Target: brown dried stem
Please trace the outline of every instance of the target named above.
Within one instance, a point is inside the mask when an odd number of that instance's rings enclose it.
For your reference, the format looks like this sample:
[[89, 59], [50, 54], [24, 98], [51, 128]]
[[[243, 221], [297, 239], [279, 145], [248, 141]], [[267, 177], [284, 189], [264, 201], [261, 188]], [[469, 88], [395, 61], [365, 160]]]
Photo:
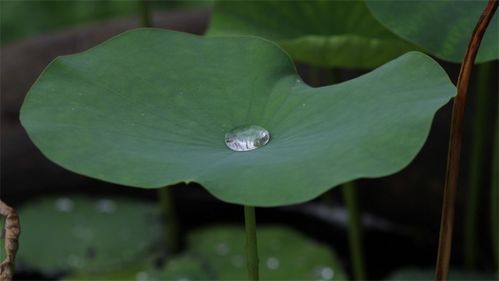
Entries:
[[473, 32], [461, 67], [457, 84], [457, 95], [454, 101], [453, 107], [448, 155], [446, 178], [443, 202], [439, 244], [436, 269], [436, 280], [447, 280], [450, 260], [452, 235], [454, 216], [454, 208], [457, 190], [457, 186], [459, 171], [461, 146], [462, 142], [463, 121], [467, 94], [471, 72], [477, 52], [486, 29], [492, 18], [497, 8], [498, 4], [498, 0], [489, 0]]
[[18, 246], [18, 240], [20, 233], [20, 227], [19, 218], [16, 211], [12, 208], [0, 200], [0, 214], [5, 217], [5, 250], [6, 256], [4, 261], [0, 265], [0, 281], [8, 281], [12, 280], [13, 275], [14, 271], [14, 261]]

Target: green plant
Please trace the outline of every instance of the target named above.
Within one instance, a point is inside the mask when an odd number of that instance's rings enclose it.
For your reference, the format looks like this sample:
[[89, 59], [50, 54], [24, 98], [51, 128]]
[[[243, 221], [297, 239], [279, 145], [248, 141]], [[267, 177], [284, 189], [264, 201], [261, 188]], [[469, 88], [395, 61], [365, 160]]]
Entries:
[[[17, 257], [19, 261], [36, 269], [43, 269], [49, 272], [76, 272], [91, 273], [116, 270], [145, 259], [151, 256], [150, 251], [164, 237], [158, 207], [141, 200], [134, 200], [123, 198], [100, 198], [96, 199], [91, 197], [74, 196], [49, 196], [38, 200], [20, 209], [19, 214], [22, 218], [23, 230], [20, 238], [21, 244]], [[58, 233], [58, 238], [54, 240], [53, 235]]]
[[[312, 89], [299, 79], [288, 56], [274, 44], [262, 39], [247, 37], [224, 37], [208, 38], [154, 29], [140, 29], [125, 33], [81, 54], [59, 58], [51, 63], [31, 89], [21, 109], [21, 121], [33, 141], [49, 159], [75, 172], [112, 182], [144, 188], [158, 188], [180, 182], [198, 181], [210, 192], [222, 200], [249, 206], [273, 206], [306, 201], [336, 185], [360, 177], [375, 177], [393, 173], [409, 163], [422, 145], [428, 132], [434, 112], [454, 95], [454, 88], [443, 71], [434, 61], [420, 53], [409, 53], [364, 76], [341, 84]], [[234, 152], [224, 145], [224, 135], [242, 125], [258, 125], [268, 129], [271, 135], [269, 144], [248, 152]]]
[[398, 37], [381, 25], [371, 14], [363, 1], [325, 1], [321, 0], [299, 1], [219, 1], [215, 2], [214, 13], [207, 32], [207, 36], [228, 35], [257, 35], [277, 42], [296, 61], [322, 67], [333, 68], [341, 67], [371, 69], [387, 62], [409, 51], [418, 50], [417, 47]]
[[[476, 24], [489, 0], [463, 1], [456, 2], [452, 1], [384, 1], [366, 0], [367, 6], [377, 20], [395, 34], [419, 46], [433, 55], [444, 60], [461, 63], [464, 59], [468, 44]], [[498, 34], [499, 30], [499, 20], [497, 16], [491, 18], [491, 23], [482, 40], [476, 59], [476, 63], [491, 61], [499, 58]]]
[[[327, 84], [333, 84], [341, 82], [341, 75], [338, 71], [340, 67], [361, 69], [365, 68], [369, 69], [380, 65], [408, 51], [417, 50], [417, 47], [399, 38], [379, 24], [369, 11], [363, 1], [217, 1], [207, 34], [209, 36], [239, 34], [246, 35], [256, 35], [276, 41], [280, 46], [290, 54], [293, 60], [309, 64], [308, 82], [313, 86], [320, 86], [320, 67], [327, 67], [329, 72]], [[361, 224], [355, 185], [350, 181], [344, 185], [341, 191], [348, 213], [348, 228], [351, 259], [354, 276], [356, 280], [366, 280]]]
[[[240, 243], [245, 237], [244, 228], [224, 224], [196, 230], [188, 235], [187, 248], [182, 254], [171, 259], [166, 268], [157, 269], [150, 263], [145, 262], [126, 270], [114, 271], [98, 274], [78, 273], [68, 276], [67, 280], [176, 280], [182, 279], [195, 280], [245, 280], [244, 268], [245, 264], [245, 247]], [[282, 226], [264, 226], [259, 228], [260, 248], [260, 254], [262, 261], [260, 276], [265, 280], [286, 280], [290, 279], [309, 280], [347, 280], [336, 255], [322, 245], [309, 239], [297, 232]]]

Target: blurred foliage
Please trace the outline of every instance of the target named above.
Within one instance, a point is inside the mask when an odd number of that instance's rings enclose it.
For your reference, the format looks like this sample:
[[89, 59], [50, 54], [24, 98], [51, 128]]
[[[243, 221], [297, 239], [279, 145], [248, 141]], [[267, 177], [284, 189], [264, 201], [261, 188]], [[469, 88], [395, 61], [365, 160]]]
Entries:
[[[434, 280], [434, 271], [429, 269], [427, 270], [411, 268], [404, 268], [406, 269], [401, 269], [392, 273], [386, 280], [391, 281], [411, 280], [415, 281]], [[491, 281], [496, 280], [493, 274], [489, 274], [480, 272], [465, 271], [459, 270], [451, 270], [449, 274], [449, 280], [455, 280], [478, 281]]]
[[[121, 270], [97, 275], [93, 274], [75, 274], [67, 278], [71, 280], [246, 280], [245, 242], [245, 235], [244, 228], [236, 226], [216, 226], [195, 231], [189, 235], [188, 247], [184, 253], [168, 261], [166, 269], [155, 268], [151, 263], [125, 268]], [[262, 280], [346, 280], [346, 276], [342, 269], [340, 262], [332, 251], [323, 245], [311, 240], [297, 232], [284, 227], [274, 226], [262, 226], [258, 230], [260, 265], [260, 273]]]
[[[372, 0], [366, 0], [367, 6], [375, 17], [392, 32], [405, 39], [423, 48], [436, 57], [453, 62], [460, 63], [464, 58], [469, 41], [479, 18], [487, 4], [487, 0], [459, 1], [408, 1], [390, 0], [386, 1]], [[480, 44], [479, 50], [475, 60], [476, 63], [491, 61], [499, 58], [499, 17], [496, 13], [492, 18]]]
[[411, 50], [418, 50], [417, 47], [398, 37], [384, 27], [373, 17], [363, 1], [337, 1], [319, 0], [299, 1], [247, 0], [245, 1], [217, 1], [214, 10], [209, 29], [207, 35], [257, 35], [277, 42], [296, 61], [318, 66], [330, 68], [339, 67], [369, 69], [379, 66]]
[[140, 261], [151, 255], [150, 250], [162, 237], [162, 227], [158, 209], [156, 205], [149, 202], [122, 198], [107, 199], [78, 196], [69, 197], [47, 197], [43, 199], [31, 202], [19, 210], [22, 226], [17, 261], [30, 267], [46, 272], [78, 270], [88, 272], [107, 270], [114, 268], [121, 268], [126, 265]]
[[[79, 0], [69, 1], [65, 0], [47, 1], [18, 1], [2, 0], [0, 3], [0, 18], [1, 34], [0, 41], [2, 45], [20, 39], [54, 30], [59, 30], [65, 27], [73, 26], [113, 18], [131, 16], [135, 16], [140, 14], [140, 0], [127, 1], [113, 0], [97, 0], [93, 1]], [[170, 0], [168, 1], [149, 1], [152, 11], [194, 7], [211, 5], [212, 1], [208, 0], [202, 1], [192, 1]]]

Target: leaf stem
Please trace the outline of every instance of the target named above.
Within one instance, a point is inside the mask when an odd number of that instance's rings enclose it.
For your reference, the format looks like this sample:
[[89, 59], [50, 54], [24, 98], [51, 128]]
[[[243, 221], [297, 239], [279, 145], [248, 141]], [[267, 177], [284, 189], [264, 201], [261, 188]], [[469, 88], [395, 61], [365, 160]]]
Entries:
[[[360, 211], [359, 211], [356, 186], [354, 182], [349, 182], [344, 184], [341, 188], [345, 205], [348, 213], [348, 235], [350, 259], [352, 267], [353, 276], [355, 280], [366, 280], [365, 261], [364, 252], [363, 254], [364, 246], [362, 236], [362, 231], [360, 219]], [[337, 69], [330, 69], [327, 73], [327, 84], [333, 84], [342, 81], [341, 72]], [[326, 204], [331, 204], [331, 191], [321, 196], [323, 200]], [[320, 77], [320, 69], [311, 66], [311, 74], [315, 74], [318, 77]], [[316, 77], [315, 80], [318, 86], [319, 82]], [[315, 81], [313, 77], [310, 77], [311, 81]]]
[[361, 225], [360, 220], [360, 212], [359, 212], [356, 188], [355, 182], [348, 182], [342, 186], [342, 191], [344, 200], [348, 213], [348, 232], [349, 244], [354, 280], [366, 280], [365, 265], [363, 251], [364, 247], [363, 245]]
[[475, 97], [476, 104], [475, 104], [472, 139], [471, 156], [469, 166], [469, 178], [467, 188], [465, 221], [464, 222], [464, 254], [466, 267], [471, 271], [476, 266], [477, 258], [476, 248], [478, 249], [476, 235], [478, 228], [478, 212], [480, 199], [483, 191], [485, 174], [484, 164], [486, 151], [485, 147], [487, 131], [487, 122], [490, 112], [490, 105], [494, 96], [488, 94], [493, 67], [493, 63], [487, 63], [479, 66], [477, 74]]
[[257, 244], [256, 227], [255, 212], [254, 207], [250, 206], [244, 206], [245, 225], [246, 233], [246, 252], [247, 260], [248, 280], [259, 280], [259, 266]]
[[461, 67], [457, 84], [457, 94], [454, 101], [453, 107], [450, 136], [447, 165], [447, 169], [442, 208], [442, 213], [439, 242], [436, 267], [436, 280], [447, 280], [449, 268], [454, 214], [454, 208], [456, 197], [462, 139], [464, 112], [471, 71], [481, 41], [487, 27], [496, 9], [498, 4], [497, 0], [489, 0], [473, 32]]
[[165, 240], [166, 246], [169, 251], [173, 253], [178, 253], [180, 249], [179, 236], [179, 231], [175, 213], [173, 201], [171, 197], [171, 192], [170, 190], [171, 186], [167, 186], [158, 190], [159, 203], [161, 207], [162, 213], [162, 217], [164, 221]]

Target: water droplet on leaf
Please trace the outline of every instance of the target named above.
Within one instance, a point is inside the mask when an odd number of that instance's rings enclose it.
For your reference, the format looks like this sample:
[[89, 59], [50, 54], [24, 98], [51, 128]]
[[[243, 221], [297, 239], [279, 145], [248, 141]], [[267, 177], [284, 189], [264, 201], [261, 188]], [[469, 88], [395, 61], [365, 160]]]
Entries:
[[72, 267], [77, 268], [82, 266], [82, 261], [80, 257], [76, 255], [70, 255], [67, 260], [68, 264]]
[[317, 268], [314, 270], [317, 277], [318, 274], [318, 277], [322, 280], [332, 280], [334, 276], [334, 271], [332, 268], [325, 266]]
[[225, 138], [225, 142], [228, 148], [234, 151], [250, 151], [265, 145], [269, 142], [270, 138], [270, 133], [265, 129], [259, 126], [253, 125], [248, 126], [243, 126], [235, 128], [226, 133]]
[[223, 243], [218, 243], [216, 247], [216, 251], [218, 255], [224, 256], [228, 254], [230, 249], [229, 248], [227, 244]]
[[72, 200], [68, 198], [60, 198], [56, 200], [55, 205], [56, 209], [62, 212], [69, 212], [73, 210], [73, 208], [74, 204]]
[[278, 259], [275, 257], [270, 257], [266, 260], [266, 264], [267, 268], [272, 269], [270, 270], [275, 270], [279, 267], [280, 263], [279, 259]]
[[146, 272], [138, 272], [136, 275], [136, 280], [139, 281], [143, 281], [148, 280], [148, 273]]
[[110, 213], [114, 212], [116, 208], [116, 203], [112, 200], [106, 199], [102, 199], [97, 201], [96, 207], [99, 212], [106, 213]]
[[242, 268], [244, 264], [244, 260], [243, 256], [239, 255], [235, 255], [231, 257], [231, 262], [234, 266], [238, 268]]

